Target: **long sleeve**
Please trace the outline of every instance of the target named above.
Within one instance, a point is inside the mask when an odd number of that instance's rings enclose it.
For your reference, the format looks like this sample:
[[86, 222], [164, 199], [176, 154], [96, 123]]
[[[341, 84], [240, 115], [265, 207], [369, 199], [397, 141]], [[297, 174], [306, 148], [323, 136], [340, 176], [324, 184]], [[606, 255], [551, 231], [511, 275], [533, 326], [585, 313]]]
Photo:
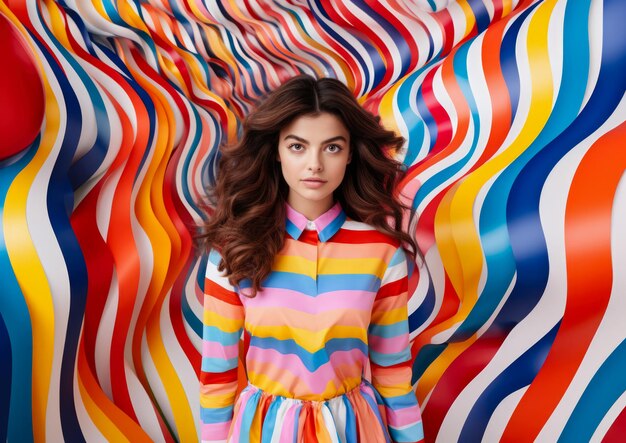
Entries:
[[417, 442], [423, 440], [423, 430], [420, 410], [411, 383], [412, 372], [407, 311], [407, 292], [408, 284], [406, 256], [402, 248], [398, 247], [385, 272], [373, 306], [370, 326], [368, 331], [372, 384], [382, 398], [387, 419], [387, 424], [393, 442]]
[[222, 257], [213, 249], [209, 255], [207, 264], [204, 295], [202, 361], [200, 382], [201, 426], [201, 438], [203, 442], [226, 442], [233, 415], [233, 407], [238, 384], [237, 375], [239, 342], [244, 322], [244, 311], [241, 301], [228, 281], [217, 268]]

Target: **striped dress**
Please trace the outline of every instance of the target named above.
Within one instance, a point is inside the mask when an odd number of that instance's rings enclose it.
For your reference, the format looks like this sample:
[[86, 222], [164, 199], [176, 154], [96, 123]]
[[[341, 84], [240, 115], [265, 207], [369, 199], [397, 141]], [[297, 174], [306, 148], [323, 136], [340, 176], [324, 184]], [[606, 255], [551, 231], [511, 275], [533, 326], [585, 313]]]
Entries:
[[[312, 223], [287, 204], [285, 244], [277, 256], [271, 272], [254, 299], [244, 296], [250, 283], [234, 288], [217, 268], [222, 257], [214, 250], [209, 254], [205, 281], [201, 381], [202, 442], [275, 442], [279, 443], [350, 442], [416, 442], [424, 439], [420, 411], [412, 386], [407, 314], [407, 264], [404, 252], [397, 241], [365, 224], [348, 219], [338, 203]], [[243, 332], [246, 337], [244, 350], [247, 385], [237, 397], [239, 342]]]

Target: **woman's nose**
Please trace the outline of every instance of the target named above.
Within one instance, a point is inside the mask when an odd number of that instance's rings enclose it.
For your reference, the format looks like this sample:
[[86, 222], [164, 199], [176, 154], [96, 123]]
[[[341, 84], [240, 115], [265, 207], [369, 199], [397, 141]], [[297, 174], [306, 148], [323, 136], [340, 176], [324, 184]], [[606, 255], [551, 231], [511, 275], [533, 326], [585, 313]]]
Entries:
[[308, 167], [309, 170], [316, 172], [322, 171], [323, 169], [323, 165], [318, 153], [312, 152], [309, 158]]

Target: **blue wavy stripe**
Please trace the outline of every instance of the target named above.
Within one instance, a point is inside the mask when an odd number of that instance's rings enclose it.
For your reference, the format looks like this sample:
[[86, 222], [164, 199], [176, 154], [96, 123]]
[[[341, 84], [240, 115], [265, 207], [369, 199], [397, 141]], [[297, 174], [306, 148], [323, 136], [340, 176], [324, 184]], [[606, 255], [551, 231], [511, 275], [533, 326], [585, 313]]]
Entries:
[[[94, 145], [80, 158], [69, 168], [68, 175], [73, 189], [76, 190], [90, 178], [91, 178], [101, 165], [105, 157], [110, 146], [110, 125], [105, 106], [101, 96], [96, 86], [90, 77], [67, 51], [63, 50], [66, 59], [74, 67], [87, 91], [95, 112], [96, 125], [97, 133]], [[75, 23], [79, 29], [84, 39], [83, 43], [91, 45], [85, 26], [79, 16], [72, 11], [71, 12], [71, 17], [76, 19]], [[70, 109], [67, 114], [71, 114]]]
[[[85, 310], [87, 287], [87, 270], [83, 255], [69, 219], [73, 209], [74, 198], [73, 191], [68, 175], [74, 154], [78, 145], [82, 127], [82, 117], [78, 100], [66, 74], [61, 66], [57, 65], [53, 54], [48, 52], [43, 44], [36, 40], [38, 46], [59, 85], [66, 110], [66, 126], [58, 155], [51, 173], [47, 194], [47, 208], [50, 222], [63, 256], [68, 274], [70, 289], [70, 298], [68, 318], [61, 367], [61, 371], [58, 389], [60, 393], [74, 393], [74, 372], [78, 343]], [[59, 409], [63, 434], [65, 441], [85, 442], [77, 416], [74, 395], [59, 395]], [[72, 56], [58, 41], [47, 28], [43, 28], [52, 43], [79, 76], [84, 83], [88, 76]]]
[[[281, 272], [273, 271], [262, 284], [267, 288], [288, 289], [295, 290], [306, 295], [313, 297], [323, 293], [344, 290], [358, 290], [376, 292], [380, 286], [380, 279], [374, 275], [368, 274], [342, 274], [318, 275], [317, 281], [306, 275], [288, 272]], [[250, 282], [246, 280], [241, 282], [240, 286], [243, 288], [250, 286]]]
[[257, 408], [262, 392], [261, 390], [258, 390], [252, 394], [245, 404], [244, 408], [239, 412], [241, 415], [241, 424], [239, 428], [240, 432], [239, 441], [246, 442], [250, 442], [250, 431], [252, 427], [252, 423], [255, 416]]
[[411, 94], [410, 92], [418, 76], [413, 74], [408, 78], [402, 82], [396, 95], [397, 105], [402, 117], [408, 131], [407, 146], [407, 151], [402, 163], [408, 167], [414, 164], [421, 153], [425, 131], [424, 122], [418, 114], [413, 109], [410, 102]]
[[393, 338], [405, 334], [407, 330], [405, 322], [401, 321], [391, 324], [371, 324], [368, 333], [373, 336], [384, 338]]
[[[428, 319], [434, 310], [436, 301], [434, 287], [432, 283], [432, 279], [429, 279], [427, 292], [424, 299], [420, 304], [417, 309], [410, 314], [408, 319], [409, 323], [409, 330], [414, 331], [421, 327]], [[424, 279], [428, 277], [420, 277]]]
[[11, 396], [12, 362], [12, 352], [10, 339], [8, 331], [0, 310], [0, 352], [3, 358], [0, 364], [0, 441], [7, 441], [9, 412]]
[[274, 432], [277, 417], [277, 413], [283, 402], [285, 397], [277, 396], [272, 400], [265, 416], [262, 428], [261, 443], [271, 443], [271, 439]]
[[256, 347], [262, 349], [271, 349], [285, 355], [290, 354], [296, 355], [301, 361], [308, 371], [313, 372], [323, 365], [330, 361], [330, 357], [334, 352], [360, 350], [364, 355], [368, 356], [368, 347], [364, 342], [356, 338], [334, 338], [327, 341], [324, 348], [312, 353], [306, 350], [299, 345], [292, 339], [281, 340], [273, 337], [265, 337], [251, 336], [250, 341], [250, 347]]
[[504, 79], [507, 86], [511, 108], [512, 122], [517, 112], [517, 108], [519, 103], [520, 91], [520, 81], [516, 56], [516, 46], [518, 39], [520, 28], [530, 14], [542, 2], [538, 2], [526, 8], [516, 17], [511, 20], [511, 24], [504, 34], [500, 52], [500, 63]]
[[590, 441], [596, 429], [611, 407], [626, 390], [626, 352], [626, 340], [621, 342], [618, 346], [602, 364], [589, 383], [571, 414], [557, 442], [562, 443], [577, 441]]
[[478, 34], [482, 33], [489, 26], [491, 22], [491, 18], [485, 4], [485, 0], [468, 0], [468, 3], [472, 11], [474, 17], [476, 21], [475, 27]]
[[4, 214], [7, 193], [14, 179], [33, 158], [39, 145], [40, 141], [39, 135], [31, 146], [20, 157], [8, 159], [0, 163], [0, 228], [0, 280], [2, 287], [0, 294], [0, 315], [4, 322], [10, 342], [11, 356], [7, 361], [11, 364], [10, 396], [7, 400], [9, 405], [8, 413], [2, 416], [8, 417], [7, 441], [11, 442], [15, 441], [29, 443], [34, 441], [32, 415], [32, 372], [33, 358], [31, 318], [27, 305], [16, 278], [6, 248], [4, 232], [10, 232], [11, 225], [5, 225]]
[[481, 441], [488, 423], [494, 411], [504, 398], [523, 387], [530, 385], [545, 360], [561, 323], [558, 323], [543, 337], [509, 366], [489, 384], [478, 398], [467, 416], [458, 441], [460, 443]]
[[426, 370], [444, 351], [447, 347], [449, 343], [443, 343], [441, 344], [428, 344], [423, 346], [419, 351], [414, 361], [412, 371], [412, 384], [415, 384], [419, 380]]
[[404, 362], [410, 360], [411, 356], [409, 347], [401, 351], [392, 353], [384, 353], [378, 352], [370, 348], [370, 357], [371, 361], [380, 366], [387, 367]]

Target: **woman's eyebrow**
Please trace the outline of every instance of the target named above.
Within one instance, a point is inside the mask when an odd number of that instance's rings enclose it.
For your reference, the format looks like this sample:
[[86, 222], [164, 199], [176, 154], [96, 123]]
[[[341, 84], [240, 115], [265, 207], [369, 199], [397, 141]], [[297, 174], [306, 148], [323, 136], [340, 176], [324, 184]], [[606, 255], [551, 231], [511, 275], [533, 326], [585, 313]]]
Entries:
[[[309, 144], [309, 141], [298, 136], [292, 134], [288, 134], [288, 135], [284, 137], [284, 140], [290, 139], [290, 138], [302, 143]], [[336, 141], [342, 141], [347, 142], [347, 140], [344, 136], [340, 135], [333, 137], [323, 141], [322, 144], [324, 144]]]

